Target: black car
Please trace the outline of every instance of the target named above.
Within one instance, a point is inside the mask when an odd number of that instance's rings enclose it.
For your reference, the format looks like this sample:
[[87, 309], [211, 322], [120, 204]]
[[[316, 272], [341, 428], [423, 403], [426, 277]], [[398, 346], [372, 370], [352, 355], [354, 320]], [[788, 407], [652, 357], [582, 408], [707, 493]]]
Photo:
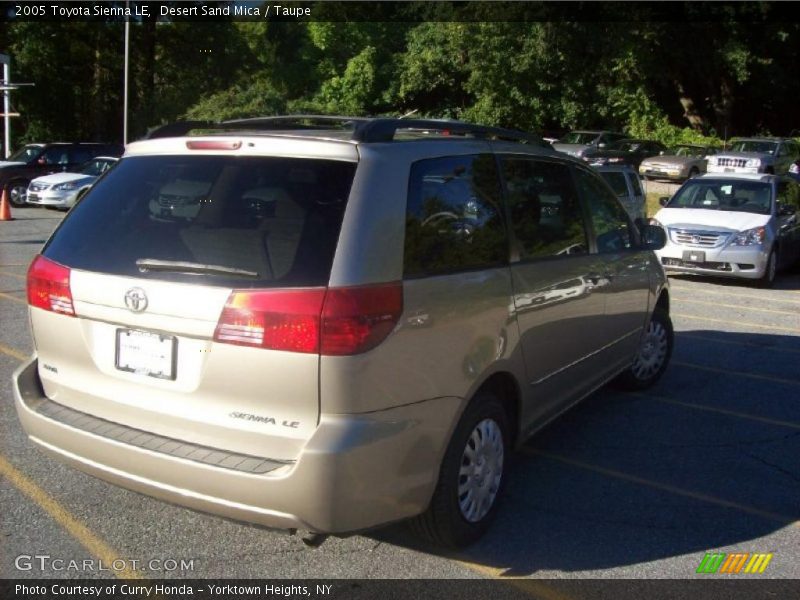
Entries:
[[4, 161], [0, 161], [0, 189], [5, 190], [12, 205], [19, 206], [24, 205], [28, 185], [32, 179], [55, 172], [68, 171], [99, 155], [118, 157], [124, 153], [124, 146], [117, 144], [87, 143], [46, 143], [44, 144], [29, 144], [24, 146]]
[[645, 158], [662, 154], [668, 149], [658, 141], [635, 139], [623, 139], [603, 149], [592, 150], [584, 154], [582, 158], [592, 166], [609, 165], [629, 165], [636, 169]]

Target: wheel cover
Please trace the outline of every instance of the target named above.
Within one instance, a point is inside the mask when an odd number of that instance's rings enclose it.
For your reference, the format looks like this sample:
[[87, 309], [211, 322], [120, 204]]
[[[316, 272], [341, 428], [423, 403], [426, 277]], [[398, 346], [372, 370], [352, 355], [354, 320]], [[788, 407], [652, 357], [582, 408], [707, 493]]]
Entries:
[[16, 202], [22, 201], [25, 197], [27, 192], [27, 188], [25, 186], [15, 185], [11, 187], [9, 194], [11, 201]]
[[462, 516], [469, 522], [475, 523], [483, 519], [491, 509], [496, 499], [503, 471], [504, 451], [503, 435], [499, 425], [495, 420], [487, 418], [477, 424], [468, 438], [462, 456], [458, 482], [458, 501]]
[[635, 377], [640, 380], [645, 380], [650, 378], [656, 374], [662, 367], [667, 356], [668, 344], [668, 334], [666, 328], [659, 321], [651, 319], [632, 367], [632, 372]]

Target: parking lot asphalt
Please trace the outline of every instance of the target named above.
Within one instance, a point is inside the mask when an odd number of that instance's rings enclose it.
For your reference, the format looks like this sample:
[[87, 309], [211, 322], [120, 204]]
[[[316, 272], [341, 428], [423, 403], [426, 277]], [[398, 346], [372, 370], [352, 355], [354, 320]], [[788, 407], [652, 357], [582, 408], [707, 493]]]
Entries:
[[[192, 561], [192, 570], [127, 570], [117, 576], [165, 577], [374, 578], [693, 578], [706, 552], [773, 553], [765, 573], [735, 577], [799, 578], [800, 574], [800, 310], [800, 269], [781, 274], [774, 289], [762, 290], [738, 282], [685, 276], [671, 277], [676, 344], [672, 362], [661, 382], [645, 393], [624, 393], [610, 387], [602, 389], [537, 434], [513, 460], [507, 493], [497, 520], [485, 539], [462, 553], [445, 553], [419, 544], [399, 525], [344, 539], [331, 538], [317, 549], [308, 549], [295, 537], [194, 512], [114, 487], [73, 470], [39, 452], [24, 436], [13, 408], [11, 373], [33, 349], [27, 323], [24, 278], [27, 265], [64, 215], [41, 209], [13, 209], [14, 221], [0, 223], [0, 550], [0, 578], [114, 576], [113, 571], [95, 572], [14, 567], [18, 555], [44, 554], [68, 560], [102, 559], [107, 565], [115, 559]], [[530, 582], [531, 595], [561, 598]]]

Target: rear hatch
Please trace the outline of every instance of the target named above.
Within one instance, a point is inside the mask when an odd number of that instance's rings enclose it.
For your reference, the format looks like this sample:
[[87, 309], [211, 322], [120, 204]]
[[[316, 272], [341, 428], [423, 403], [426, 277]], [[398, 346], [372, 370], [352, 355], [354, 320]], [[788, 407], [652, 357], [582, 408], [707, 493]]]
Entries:
[[200, 152], [169, 155], [135, 155], [122, 159], [74, 208], [53, 236], [29, 272], [31, 319], [44, 391], [51, 400], [103, 419], [170, 438], [239, 453], [292, 461], [318, 424], [319, 414], [320, 317], [343, 216], [356, 167], [354, 148], [352, 160], [249, 155], [234, 151], [240, 145], [228, 143], [231, 152], [213, 152], [213, 141]]

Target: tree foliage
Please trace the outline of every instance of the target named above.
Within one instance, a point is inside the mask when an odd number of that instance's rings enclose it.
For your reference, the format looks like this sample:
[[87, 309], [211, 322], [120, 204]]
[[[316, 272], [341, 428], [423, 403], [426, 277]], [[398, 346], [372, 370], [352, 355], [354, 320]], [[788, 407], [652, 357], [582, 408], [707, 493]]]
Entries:
[[[413, 111], [419, 116], [454, 118], [528, 130], [557, 130], [581, 127], [611, 127], [672, 143], [758, 133], [789, 134], [800, 127], [794, 100], [800, 96], [800, 22], [772, 18], [769, 3], [741, 4], [736, 18], [725, 18], [729, 5], [714, 6], [719, 18], [671, 22], [640, 20], [632, 13], [627, 21], [577, 21], [525, 19], [532, 10], [548, 10], [548, 5], [513, 5], [523, 18], [501, 22], [488, 20], [486, 4], [467, 5], [469, 19], [446, 21], [454, 9], [448, 3], [379, 3], [368, 12], [372, 19], [335, 22], [218, 21], [205, 23], [137, 22], [131, 25], [130, 126], [133, 140], [155, 125], [182, 118], [224, 119], [293, 112], [369, 115], [398, 115]], [[14, 80], [35, 82], [37, 87], [14, 91], [13, 105], [23, 116], [15, 122], [15, 139], [28, 142], [54, 139], [121, 140], [122, 127], [123, 24], [119, 22], [19, 23], [0, 24], [0, 50], [12, 55]], [[334, 9], [322, 5], [318, 15]], [[440, 19], [425, 21], [419, 15]]]

